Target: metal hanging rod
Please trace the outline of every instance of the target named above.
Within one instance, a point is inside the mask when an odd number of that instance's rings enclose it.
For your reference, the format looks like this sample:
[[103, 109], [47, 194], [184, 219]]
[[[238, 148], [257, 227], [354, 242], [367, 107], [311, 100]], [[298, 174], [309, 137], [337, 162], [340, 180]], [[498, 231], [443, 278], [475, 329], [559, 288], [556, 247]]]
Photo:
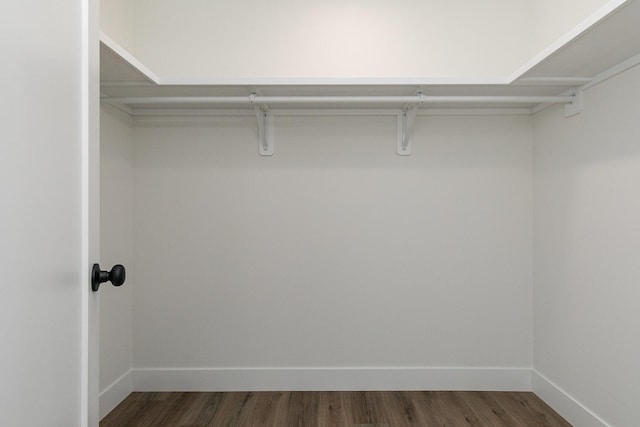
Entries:
[[557, 96], [429, 96], [421, 94], [409, 96], [261, 96], [252, 94], [248, 96], [204, 96], [122, 97], [102, 98], [107, 102], [115, 104], [135, 105], [170, 104], [241, 104], [256, 105], [267, 104], [271, 105], [282, 104], [387, 104], [408, 104], [412, 105], [470, 103], [494, 103], [541, 104], [571, 103], [575, 98], [569, 95]]
[[[271, 156], [274, 152], [273, 130], [274, 126], [274, 111], [269, 110], [269, 106], [280, 105], [312, 105], [367, 104], [376, 105], [395, 104], [403, 107], [394, 109], [396, 117], [396, 150], [398, 155], [407, 156], [412, 154], [412, 130], [419, 107], [428, 104], [475, 104], [480, 103], [489, 104], [493, 103], [530, 104], [551, 104], [564, 103], [566, 117], [579, 113], [582, 109], [582, 92], [578, 91], [574, 93], [556, 96], [429, 96], [419, 93], [408, 96], [264, 96], [253, 93], [247, 96], [177, 96], [147, 97], [106, 97], [102, 100], [135, 115], [134, 106], [149, 106], [146, 111], [177, 111], [156, 107], [160, 105], [172, 105], [179, 110], [188, 106], [240, 105], [244, 104], [253, 107], [258, 122], [259, 136], [259, 155], [264, 156]], [[293, 108], [298, 112], [310, 110]], [[317, 107], [317, 111], [323, 111], [321, 107]], [[382, 111], [378, 108], [369, 111]], [[363, 106], [361, 111], [368, 111]]]

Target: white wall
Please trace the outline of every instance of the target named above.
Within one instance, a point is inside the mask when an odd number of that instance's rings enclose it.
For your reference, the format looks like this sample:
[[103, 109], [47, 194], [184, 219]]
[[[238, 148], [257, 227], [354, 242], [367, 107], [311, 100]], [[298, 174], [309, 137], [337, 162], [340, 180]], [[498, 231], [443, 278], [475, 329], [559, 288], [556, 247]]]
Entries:
[[135, 54], [144, 63], [163, 77], [199, 78], [340, 77], [492, 77], [509, 75], [529, 58], [532, 27], [531, 2], [526, 0], [445, 1], [405, 0], [308, 1], [292, 0], [257, 1], [253, 0], [220, 1], [196, 0], [181, 2], [170, 0], [135, 0]]
[[[570, 119], [564, 118], [560, 107], [546, 110], [534, 118], [534, 185], [535, 212], [534, 245], [535, 311], [534, 367], [544, 377], [613, 426], [637, 425], [637, 404], [640, 400], [640, 312], [637, 307], [640, 296], [640, 199], [637, 192], [640, 187], [640, 124], [639, 120], [640, 66], [585, 92], [585, 112]], [[547, 393], [557, 406], [571, 409], [570, 399], [560, 393]], [[597, 423], [574, 418], [575, 425], [602, 425]], [[541, 378], [541, 388], [551, 392], [553, 388]]]
[[0, 288], [0, 426], [44, 426], [67, 427], [80, 425], [81, 379], [81, 286], [89, 286], [81, 275], [81, 29], [80, 2], [31, 1], [3, 3], [0, 23], [3, 33], [0, 43], [3, 58], [0, 88], [4, 100], [0, 105], [2, 139], [0, 145], [0, 271], [2, 284]]
[[100, 0], [100, 27], [102, 31], [109, 35], [112, 39], [125, 48], [128, 52], [133, 52], [134, 48], [134, 0]]
[[130, 116], [110, 106], [102, 106], [101, 111], [101, 231], [101, 267], [106, 270], [111, 269], [114, 264], [123, 264], [126, 269], [126, 281], [124, 285], [116, 288], [109, 283], [103, 284], [100, 289], [100, 415], [104, 416], [134, 389], [130, 373], [132, 366], [132, 290], [134, 285], [133, 262], [133, 124]]
[[553, 0], [535, 0], [531, 2], [533, 12], [533, 26], [532, 49], [534, 54], [541, 51], [575, 27], [601, 7], [611, 2], [608, 0], [565, 0], [561, 1]]
[[531, 128], [530, 117], [418, 117], [412, 157], [395, 155], [395, 117], [276, 117], [276, 153], [271, 159], [258, 156], [255, 118], [213, 118], [137, 119], [135, 130], [135, 257], [134, 365], [136, 369], [350, 367], [524, 367], [531, 367]]

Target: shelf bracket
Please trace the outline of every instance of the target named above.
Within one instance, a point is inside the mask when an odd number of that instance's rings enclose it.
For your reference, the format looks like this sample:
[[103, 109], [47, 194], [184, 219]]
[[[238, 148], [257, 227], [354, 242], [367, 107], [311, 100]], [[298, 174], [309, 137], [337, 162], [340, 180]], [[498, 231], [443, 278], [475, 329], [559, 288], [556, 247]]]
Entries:
[[255, 104], [255, 100], [256, 94], [252, 94], [249, 96], [251, 104], [255, 106], [254, 107], [258, 124], [259, 133], [259, 154], [262, 156], [272, 156], [274, 151], [273, 142], [273, 116], [269, 111], [267, 105], [259, 106]]
[[578, 114], [582, 112], [584, 107], [584, 98], [582, 90], [579, 90], [571, 94], [573, 100], [565, 105], [565, 117], [571, 117]]
[[413, 128], [418, 109], [417, 105], [412, 107], [403, 109], [401, 113], [397, 117], [397, 154], [401, 156], [407, 156], [412, 154], [412, 149], [411, 140]]

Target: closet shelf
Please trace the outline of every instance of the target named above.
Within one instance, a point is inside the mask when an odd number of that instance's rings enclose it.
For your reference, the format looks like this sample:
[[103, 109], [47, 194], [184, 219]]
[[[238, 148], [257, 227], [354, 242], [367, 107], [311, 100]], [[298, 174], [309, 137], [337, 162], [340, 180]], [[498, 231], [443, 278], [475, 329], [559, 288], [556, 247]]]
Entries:
[[109, 92], [108, 87], [129, 87], [142, 85], [157, 86], [160, 82], [160, 78], [139, 61], [131, 54], [107, 35], [102, 32], [100, 34], [100, 73], [101, 89], [103, 93]]
[[612, 0], [582, 23], [533, 58], [512, 76], [512, 80], [532, 79], [549, 76], [564, 78], [587, 78], [591, 79], [603, 73], [607, 70], [640, 53], [640, 0]]
[[235, 79], [181, 80], [161, 78], [106, 35], [101, 33], [101, 91], [103, 100], [134, 115], [151, 114], [175, 114], [179, 111], [189, 114], [205, 111], [211, 114], [233, 111], [245, 114], [252, 114], [256, 106], [268, 107], [274, 112], [285, 109], [306, 111], [359, 109], [374, 110], [406, 110], [414, 105], [422, 110], [435, 109], [506, 109], [519, 113], [535, 112], [551, 103], [568, 103], [571, 95], [640, 63], [640, 0], [620, 1], [611, 2], [537, 56], [511, 76], [486, 79], [389, 78], [333, 79], [269, 79], [251, 80]]

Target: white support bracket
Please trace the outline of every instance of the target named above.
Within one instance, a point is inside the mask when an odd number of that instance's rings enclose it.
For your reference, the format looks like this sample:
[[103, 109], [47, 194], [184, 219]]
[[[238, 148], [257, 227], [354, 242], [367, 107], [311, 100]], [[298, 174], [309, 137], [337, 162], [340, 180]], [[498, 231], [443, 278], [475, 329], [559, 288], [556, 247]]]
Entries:
[[273, 115], [268, 110], [267, 106], [259, 106], [255, 104], [255, 100], [256, 94], [249, 95], [250, 101], [254, 106], [259, 130], [259, 154], [262, 156], [272, 156], [274, 151], [273, 140]]
[[565, 117], [571, 117], [578, 114], [582, 112], [584, 107], [584, 98], [582, 90], [579, 90], [572, 94], [573, 100], [565, 105]]
[[397, 154], [401, 156], [407, 156], [412, 154], [412, 147], [411, 140], [413, 128], [418, 108], [417, 106], [404, 109], [397, 117]]

